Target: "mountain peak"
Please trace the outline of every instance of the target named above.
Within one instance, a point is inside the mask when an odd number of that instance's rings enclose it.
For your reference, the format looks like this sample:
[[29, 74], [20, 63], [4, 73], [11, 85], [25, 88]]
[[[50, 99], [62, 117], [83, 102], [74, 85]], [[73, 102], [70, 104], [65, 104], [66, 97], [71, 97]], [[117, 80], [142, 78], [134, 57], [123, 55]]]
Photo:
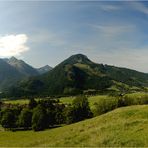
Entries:
[[46, 65], [37, 69], [40, 74], [42, 74], [47, 72], [53, 69], [51, 68], [53, 67], [48, 66], [50, 65]]
[[88, 60], [89, 60], [87, 56], [82, 54], [74, 54], [76, 55], [72, 55], [71, 58], [77, 58], [79, 60], [85, 60], [83, 59]]
[[46, 66], [43, 66], [43, 68], [52, 68], [48, 65], [44, 65]]
[[12, 62], [17, 61], [19, 60], [13, 56], [8, 60], [10, 61], [14, 61]]
[[62, 63], [66, 64], [70, 64], [81, 63], [86, 63], [84, 64], [88, 63], [91, 63], [91, 59], [90, 61], [87, 56], [82, 54], [76, 54], [71, 56]]

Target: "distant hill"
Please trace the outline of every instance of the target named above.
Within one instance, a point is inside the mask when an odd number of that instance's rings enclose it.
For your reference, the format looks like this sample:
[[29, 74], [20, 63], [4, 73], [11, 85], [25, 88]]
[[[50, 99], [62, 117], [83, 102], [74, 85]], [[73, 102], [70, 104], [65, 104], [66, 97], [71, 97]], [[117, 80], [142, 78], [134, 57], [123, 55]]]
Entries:
[[16, 91], [21, 93], [16, 95], [21, 95], [54, 95], [64, 95], [62, 94], [72, 95], [79, 94], [85, 91], [89, 90], [102, 91], [116, 89], [120, 90], [125, 89], [129, 89], [133, 88], [140, 89], [148, 86], [148, 74], [143, 73], [125, 68], [123, 68], [112, 66], [94, 63], [84, 55], [80, 54], [77, 54], [72, 56], [65, 60], [54, 68], [48, 72], [40, 76], [34, 77], [20, 83], [15, 87], [13, 89], [13, 93], [15, 89]]
[[50, 70], [49, 67], [46, 66], [42, 68], [38, 69], [34, 68], [28, 64], [21, 60], [16, 59], [15, 57], [11, 57], [11, 58], [0, 59], [0, 91], [4, 90], [10, 87], [15, 84], [16, 84], [16, 82], [29, 77], [32, 76], [36, 76], [41, 74], [42, 72], [42, 74]]

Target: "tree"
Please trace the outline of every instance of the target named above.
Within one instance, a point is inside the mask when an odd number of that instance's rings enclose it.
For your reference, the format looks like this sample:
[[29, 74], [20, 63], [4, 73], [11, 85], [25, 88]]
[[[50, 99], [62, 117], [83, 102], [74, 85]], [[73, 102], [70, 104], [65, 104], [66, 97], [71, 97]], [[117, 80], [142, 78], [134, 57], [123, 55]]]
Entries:
[[34, 98], [31, 98], [28, 105], [30, 109], [32, 109], [36, 107], [37, 105], [37, 103]]
[[24, 129], [29, 129], [27, 128], [31, 127], [32, 117], [32, 113], [29, 109], [25, 108], [27, 109], [23, 109], [20, 114], [19, 119], [19, 125], [20, 127], [24, 127]]
[[83, 97], [82, 95], [77, 97], [73, 100], [72, 105], [73, 106], [69, 106], [65, 108], [65, 117], [66, 123], [70, 124], [71, 123], [83, 120], [87, 118], [88, 118], [92, 117], [92, 113], [90, 109], [88, 100], [84, 95]]
[[76, 119], [74, 112], [74, 108], [70, 105], [68, 106], [64, 109], [63, 114], [65, 118], [63, 119], [65, 119], [65, 123], [68, 124], [74, 123], [75, 121], [75, 117]]
[[74, 99], [73, 102], [74, 111], [77, 119], [76, 120], [78, 121], [91, 117], [92, 115], [89, 105], [88, 99], [83, 95], [84, 96], [79, 96]]
[[[57, 103], [59, 103], [59, 100], [57, 99], [53, 99], [49, 98], [47, 99], [41, 100], [37, 103], [40, 104], [45, 110], [46, 108], [47, 121], [46, 121], [50, 126], [54, 126], [52, 125], [59, 123], [61, 119], [60, 112], [62, 112], [62, 105]], [[59, 120], [57, 119], [59, 116]]]
[[65, 119], [64, 121], [64, 116], [63, 112], [65, 108], [65, 105], [63, 104], [57, 104], [55, 107], [55, 122], [56, 124], [60, 124], [64, 123]]
[[33, 111], [32, 122], [32, 127], [34, 131], [38, 131], [43, 130], [48, 127], [48, 123], [47, 116], [45, 108], [44, 108], [40, 105], [39, 104], [36, 108], [35, 107]]
[[3, 103], [4, 102], [0, 101], [0, 112], [3, 104]]
[[2, 127], [6, 128], [11, 129], [15, 127], [16, 127], [16, 117], [15, 112], [11, 109], [7, 109], [3, 111], [2, 116], [1, 123]]

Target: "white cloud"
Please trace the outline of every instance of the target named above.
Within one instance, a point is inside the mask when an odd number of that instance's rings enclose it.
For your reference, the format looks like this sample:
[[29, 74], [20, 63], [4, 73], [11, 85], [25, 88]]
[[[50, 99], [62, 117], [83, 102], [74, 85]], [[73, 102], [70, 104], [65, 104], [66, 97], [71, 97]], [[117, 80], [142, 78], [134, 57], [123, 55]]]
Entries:
[[148, 15], [148, 7], [146, 7], [143, 3], [139, 2], [131, 2], [131, 6], [136, 10], [147, 15]]
[[15, 35], [10, 35], [0, 36], [0, 56], [3, 57], [17, 56], [26, 51], [30, 49], [29, 48], [26, 44], [26, 43], [28, 39], [27, 35], [25, 34], [19, 34]]
[[100, 8], [104, 11], [116, 11], [121, 9], [122, 8], [116, 5], [102, 4], [101, 3]]
[[102, 63], [106, 64], [111, 65], [122, 67], [124, 67], [137, 70], [143, 72], [148, 72], [148, 66], [147, 68], [148, 62], [147, 58], [148, 52], [148, 47], [136, 48], [126, 48], [120, 47], [120, 50], [113, 50], [109, 52], [110, 51], [100, 51], [98, 55], [97, 56], [97, 52], [93, 52], [95, 53], [92, 55], [93, 62], [94, 61], [98, 63]]
[[103, 25], [92, 25], [93, 28], [97, 30], [101, 33], [102, 33], [103, 36], [110, 37], [117, 37], [117, 36], [122, 34], [123, 33], [130, 32], [134, 30], [135, 28], [135, 26], [133, 25], [122, 25], [124, 26], [116, 25], [105, 25], [107, 26]]
[[36, 43], [47, 43], [51, 46], [61, 46], [66, 44], [66, 40], [65, 42], [64, 37], [65, 34], [61, 35], [62, 34], [58, 34], [55, 32], [45, 30], [41, 30], [39, 31], [35, 34], [30, 36], [30, 40], [33, 44]]

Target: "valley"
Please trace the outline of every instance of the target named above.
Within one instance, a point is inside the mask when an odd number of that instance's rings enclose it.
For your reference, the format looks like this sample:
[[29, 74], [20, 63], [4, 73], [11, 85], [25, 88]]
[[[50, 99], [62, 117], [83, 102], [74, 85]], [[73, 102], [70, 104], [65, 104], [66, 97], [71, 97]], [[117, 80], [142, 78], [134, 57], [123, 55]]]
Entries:
[[85, 0], [6, 0], [0, 1], [0, 104], [0, 148], [15, 147], [56, 147], [79, 147], [107, 147], [111, 148], [118, 147], [148, 147], [148, 47], [148, 1], [139, 0], [135, 1], [119, 0], [115, 1], [111, 0], [95, 0], [91, 1]]

